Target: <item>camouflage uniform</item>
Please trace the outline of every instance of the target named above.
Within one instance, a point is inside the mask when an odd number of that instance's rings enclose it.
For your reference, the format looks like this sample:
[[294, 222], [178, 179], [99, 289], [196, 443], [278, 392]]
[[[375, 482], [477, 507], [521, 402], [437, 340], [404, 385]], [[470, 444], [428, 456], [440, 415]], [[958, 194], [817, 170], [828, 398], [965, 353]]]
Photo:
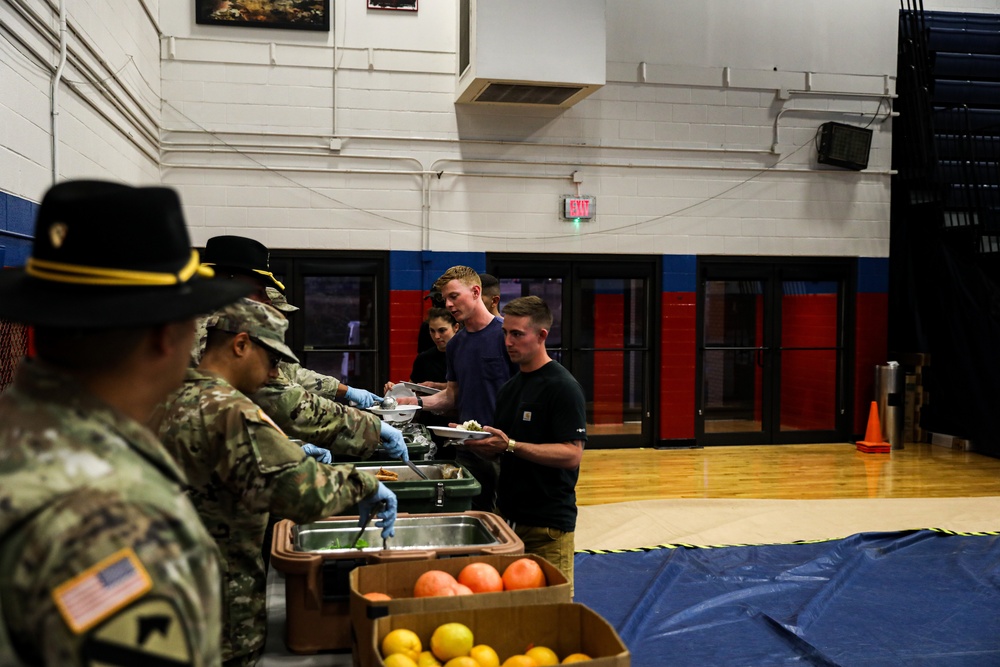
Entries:
[[373, 493], [379, 484], [373, 476], [357, 471], [351, 465], [329, 466], [317, 463], [275, 428], [259, 407], [217, 375], [190, 369], [182, 387], [157, 409], [151, 422], [165, 445], [189, 476], [191, 487], [187, 490], [210, 534], [215, 537], [221, 549], [225, 582], [223, 617], [223, 658], [228, 660], [263, 648], [266, 630], [265, 573], [260, 553], [269, 512], [302, 523], [335, 514]]
[[272, 379], [251, 397], [288, 435], [330, 450], [335, 455], [350, 455], [365, 459], [371, 456], [380, 443], [381, 420], [375, 414], [347, 406], [332, 399], [336, 392], [310, 390], [308, 385], [289, 379], [296, 373], [304, 378], [308, 374], [316, 377], [311, 386], [323, 386], [324, 380], [339, 384], [335, 379], [312, 372], [296, 364], [281, 362], [279, 366], [279, 376]]
[[[221, 609], [218, 550], [182, 490], [186, 478], [149, 430], [94, 398], [71, 377], [39, 362], [22, 361], [14, 384], [0, 399], [0, 606], [7, 625], [0, 623], [0, 665], [20, 664], [14, 649], [27, 664], [87, 665], [111, 645], [119, 652], [117, 664], [142, 664], [154, 657], [171, 657], [182, 665], [218, 665]], [[101, 610], [93, 597], [81, 607], [66, 601], [90, 581], [124, 572], [118, 583], [141, 585], [141, 570], [149, 576], [149, 589], [129, 604], [127, 597], [88, 620], [85, 613]], [[132, 561], [97, 564], [128, 548], [138, 560]], [[151, 618], [159, 619], [155, 632], [142, 633]], [[99, 571], [98, 577], [74, 578]], [[54, 604], [56, 596], [63, 602], [63, 609]]]
[[[271, 380], [251, 397], [288, 436], [328, 449], [335, 455], [347, 455], [365, 459], [370, 457], [380, 444], [381, 421], [377, 415], [345, 405], [336, 401], [340, 380], [312, 371], [294, 363], [284, 361], [279, 364], [279, 377]], [[198, 318], [191, 362], [192, 368], [197, 367], [204, 352], [208, 328], [213, 322], [214, 315]]]

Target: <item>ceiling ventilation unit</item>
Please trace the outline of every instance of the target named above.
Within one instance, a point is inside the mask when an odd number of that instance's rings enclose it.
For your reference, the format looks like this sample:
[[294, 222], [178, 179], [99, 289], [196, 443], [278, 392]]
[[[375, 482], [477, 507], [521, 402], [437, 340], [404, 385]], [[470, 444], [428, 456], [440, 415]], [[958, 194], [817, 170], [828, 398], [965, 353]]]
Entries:
[[606, 39], [605, 0], [460, 0], [458, 103], [543, 106], [553, 108], [570, 107], [603, 86], [606, 81]]

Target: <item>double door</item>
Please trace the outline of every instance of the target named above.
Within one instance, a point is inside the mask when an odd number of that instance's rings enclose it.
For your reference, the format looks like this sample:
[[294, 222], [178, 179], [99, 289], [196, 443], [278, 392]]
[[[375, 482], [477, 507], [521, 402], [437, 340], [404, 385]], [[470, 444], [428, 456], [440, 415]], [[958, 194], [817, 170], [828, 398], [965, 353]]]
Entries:
[[656, 260], [648, 257], [552, 257], [541, 263], [535, 257], [522, 259], [491, 255], [487, 261], [487, 271], [499, 279], [501, 287], [501, 307], [515, 297], [534, 295], [543, 298], [553, 312], [554, 322], [547, 341], [547, 349], [551, 357], [566, 367], [582, 385], [587, 402], [588, 448], [652, 446], [653, 442], [653, 425], [651, 384], [656, 367], [653, 325], [658, 319], [657, 297], [659, 290]]
[[701, 445], [805, 443], [843, 440], [849, 438], [850, 418], [846, 387], [850, 386], [849, 351], [852, 346], [854, 289], [854, 273], [851, 260], [819, 258], [756, 258], [744, 260], [701, 258], [699, 264], [696, 388], [696, 441]]

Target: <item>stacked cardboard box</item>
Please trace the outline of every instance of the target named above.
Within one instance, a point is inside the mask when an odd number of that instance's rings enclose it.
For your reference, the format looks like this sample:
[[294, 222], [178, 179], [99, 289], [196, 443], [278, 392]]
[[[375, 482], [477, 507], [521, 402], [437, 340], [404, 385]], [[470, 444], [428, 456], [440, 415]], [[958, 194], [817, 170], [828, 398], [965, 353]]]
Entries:
[[903, 436], [903, 442], [929, 442], [929, 434], [920, 425], [920, 417], [922, 408], [929, 404], [930, 398], [929, 384], [930, 378], [930, 355], [925, 353], [902, 354], [900, 360], [905, 376], [905, 394]]
[[[431, 613], [453, 614], [452, 620], [461, 622], [471, 611], [490, 608], [522, 608], [533, 605], [571, 602], [572, 597], [570, 584], [563, 573], [545, 559], [534, 555], [485, 555], [448, 558], [434, 561], [397, 562], [362, 566], [353, 570], [349, 575], [351, 620], [354, 639], [354, 663], [356, 667], [373, 667], [382, 664], [377, 651], [371, 651], [376, 621], [383, 617], [404, 614]], [[466, 565], [475, 562], [486, 562], [502, 573], [508, 565], [520, 558], [528, 558], [538, 563], [546, 577], [547, 586], [541, 588], [457, 596], [414, 598], [412, 594], [414, 584], [419, 576], [429, 570], [442, 570], [456, 577]], [[387, 601], [370, 601], [363, 596], [367, 593], [385, 593], [393, 598]]]

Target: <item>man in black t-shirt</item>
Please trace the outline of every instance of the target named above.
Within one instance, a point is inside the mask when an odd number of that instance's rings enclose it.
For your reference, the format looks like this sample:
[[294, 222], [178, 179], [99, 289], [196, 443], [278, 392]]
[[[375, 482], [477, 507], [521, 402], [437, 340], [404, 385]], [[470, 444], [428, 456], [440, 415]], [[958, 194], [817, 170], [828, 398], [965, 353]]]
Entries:
[[466, 441], [466, 445], [481, 456], [500, 460], [497, 506], [500, 512], [524, 543], [526, 552], [544, 557], [555, 565], [573, 582], [574, 535], [577, 513], [575, 488], [586, 438], [586, 404], [582, 388], [568, 371], [548, 355], [544, 344], [554, 319], [549, 308], [538, 296], [516, 298], [503, 307], [505, 345], [511, 360], [519, 365], [520, 372], [501, 387], [497, 397], [494, 424], [483, 426], [493, 437], [475, 441]]

